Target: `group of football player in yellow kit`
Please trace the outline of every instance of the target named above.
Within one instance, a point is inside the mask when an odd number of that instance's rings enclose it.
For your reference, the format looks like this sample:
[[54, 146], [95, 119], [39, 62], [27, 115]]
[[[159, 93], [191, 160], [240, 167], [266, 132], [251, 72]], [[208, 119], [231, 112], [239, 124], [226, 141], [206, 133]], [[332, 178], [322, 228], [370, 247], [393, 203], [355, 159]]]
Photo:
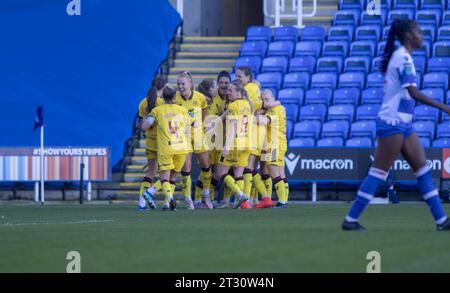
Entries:
[[[278, 201], [275, 207], [282, 208], [287, 206], [289, 190], [284, 171], [284, 156], [287, 150], [285, 109], [276, 99], [271, 91], [267, 90], [261, 93], [260, 86], [252, 78], [252, 70], [247, 67], [239, 67], [236, 71], [236, 81], [232, 82], [230, 74], [222, 71], [216, 80], [208, 79], [201, 82], [196, 89], [190, 72], [182, 72], [177, 79], [177, 91], [166, 85], [160, 77], [155, 79], [150, 90], [139, 106], [140, 128], [145, 132], [147, 165], [145, 176], [141, 184], [138, 210], [156, 209], [154, 195], [161, 189], [165, 196], [163, 210], [176, 210], [177, 203], [173, 196], [177, 176], [181, 173], [181, 187], [187, 209], [213, 209], [220, 181], [224, 183], [223, 200], [215, 207], [220, 208], [269, 208], [274, 206], [271, 198], [274, 185]], [[195, 189], [195, 197], [193, 202], [191, 193], [192, 185], [191, 173], [192, 165], [192, 154], [195, 154], [201, 170]], [[159, 168], [160, 180], [152, 181]], [[230, 202], [233, 195], [235, 200], [233, 206]]]

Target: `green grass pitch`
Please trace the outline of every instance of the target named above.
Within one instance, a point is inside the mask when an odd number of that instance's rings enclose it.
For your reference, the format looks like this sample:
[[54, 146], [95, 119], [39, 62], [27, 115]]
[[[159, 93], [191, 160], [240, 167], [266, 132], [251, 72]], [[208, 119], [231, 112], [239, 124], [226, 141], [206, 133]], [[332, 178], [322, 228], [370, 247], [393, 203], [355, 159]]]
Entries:
[[[220, 272], [365, 272], [369, 262], [366, 258], [369, 251], [378, 251], [381, 255], [381, 272], [450, 272], [450, 232], [437, 232], [434, 222], [425, 204], [407, 204], [380, 206], [370, 206], [360, 221], [369, 230], [362, 233], [340, 231], [341, 221], [349, 208], [349, 204], [292, 204], [288, 209], [248, 210], [204, 210], [190, 211], [181, 209], [177, 212], [164, 212], [160, 211], [140, 212], [135, 211], [136, 205], [124, 204], [100, 205], [16, 205], [2, 204], [0, 208], [0, 272], [66, 272], [68, 251], [78, 251], [81, 255], [81, 272]], [[450, 215], [450, 206], [446, 205], [446, 210]]]

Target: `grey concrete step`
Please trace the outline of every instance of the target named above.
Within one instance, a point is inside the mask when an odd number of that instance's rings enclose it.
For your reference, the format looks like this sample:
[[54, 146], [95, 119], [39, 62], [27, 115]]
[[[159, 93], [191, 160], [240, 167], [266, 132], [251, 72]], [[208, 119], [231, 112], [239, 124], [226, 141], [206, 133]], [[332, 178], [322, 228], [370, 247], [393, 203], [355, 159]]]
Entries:
[[[219, 72], [219, 70], [217, 73], [213, 74], [193, 74], [192, 77], [194, 81], [195, 84], [197, 85], [203, 81], [205, 79], [216, 79]], [[174, 74], [170, 74], [172, 75], [168, 75], [168, 83], [171, 85], [176, 85], [178, 75]]]
[[182, 44], [180, 48], [182, 53], [183, 52], [239, 52], [241, 46], [240, 42], [236, 44]]
[[187, 36], [183, 37], [183, 44], [238, 44], [242, 43], [245, 39], [245, 37], [198, 37]]
[[179, 59], [175, 60], [175, 67], [190, 67], [211, 68], [215, 68], [219, 67], [224, 68], [231, 68], [233, 67], [235, 63], [235, 59]]
[[198, 75], [202, 75], [217, 74], [222, 71], [226, 71], [231, 72], [232, 70], [232, 66], [228, 67], [221, 67], [217, 66], [215, 67], [208, 68], [198, 67], [174, 67], [170, 69], [169, 74], [172, 75], [178, 75], [184, 71], [188, 71], [192, 74]]
[[177, 52], [176, 57], [176, 59], [235, 59], [239, 56], [239, 52], [238, 51], [236, 52]]

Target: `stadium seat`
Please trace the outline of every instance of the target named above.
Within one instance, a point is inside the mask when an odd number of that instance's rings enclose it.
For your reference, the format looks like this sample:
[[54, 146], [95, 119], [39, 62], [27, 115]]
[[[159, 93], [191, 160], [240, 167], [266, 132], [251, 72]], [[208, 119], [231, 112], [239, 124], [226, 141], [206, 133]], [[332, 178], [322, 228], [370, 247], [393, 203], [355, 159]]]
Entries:
[[368, 57], [362, 56], [359, 56], [355, 57], [349, 57], [345, 59], [344, 64], [344, 72], [360, 72], [358, 71], [365, 72], [370, 72], [370, 58]]
[[262, 73], [257, 76], [257, 79], [260, 83], [262, 88], [266, 89], [268, 88], [272, 88], [276, 89], [277, 93], [281, 86], [283, 81], [283, 77], [282, 73], [276, 72], [270, 72], [266, 73]]
[[381, 106], [382, 105], [376, 104], [365, 104], [358, 107], [356, 113], [356, 121], [374, 120], [376, 119]]
[[348, 25], [357, 26], [358, 24], [359, 17], [360, 13], [360, 10], [354, 9], [349, 9], [345, 10], [337, 10], [333, 18], [333, 25], [337, 26], [338, 25]]
[[378, 42], [380, 39], [382, 31], [382, 27], [378, 25], [364, 25], [357, 27], [357, 28], [355, 32], [355, 40], [358, 41], [366, 40]]
[[323, 27], [319, 26], [306, 26], [306, 27], [302, 29], [301, 36], [301, 41], [316, 41], [323, 42], [325, 37], [325, 31]]
[[349, 131], [350, 125], [348, 121], [342, 120], [338, 120], [334, 121], [330, 121], [326, 123], [323, 124], [322, 129], [322, 138], [329, 137], [341, 137], [345, 139], [347, 139]]
[[433, 56], [436, 57], [450, 57], [450, 42], [446, 41], [442, 41], [434, 43], [433, 48]]
[[382, 73], [378, 72], [373, 72], [375, 73], [372, 73], [367, 76], [367, 88], [371, 88], [382, 87], [384, 86], [384, 76]]
[[301, 121], [306, 120], [319, 120], [322, 124], [324, 121], [326, 116], [327, 110], [327, 106], [322, 104], [315, 104], [311, 105], [306, 105], [300, 108], [300, 119]]
[[334, 89], [336, 89], [338, 78], [337, 74], [332, 72], [324, 72], [322, 73], [317, 73], [312, 76], [311, 86], [312, 88], [327, 87]]
[[289, 142], [289, 146], [290, 148], [309, 147], [315, 147], [315, 140], [311, 138], [297, 138], [295, 139], [291, 139]]
[[387, 41], [388, 36], [391, 26], [392, 25], [388, 25], [383, 28], [382, 37], [382, 41]]
[[341, 88], [335, 90], [333, 96], [333, 103], [334, 105], [343, 104], [347, 104], [358, 105], [359, 101], [360, 93], [360, 89], [356, 88]]
[[295, 121], [293, 122], [298, 121], [299, 109], [298, 105], [292, 104], [293, 105], [289, 105], [289, 107], [285, 107], [286, 115], [286, 119], [288, 120]]
[[315, 72], [316, 64], [316, 58], [312, 56], [303, 56], [299, 57], [295, 57], [291, 59], [290, 58], [289, 72], [301, 72], [305, 71], [310, 73]]
[[381, 13], [379, 15], [377, 14], [369, 15], [364, 9], [362, 13], [361, 12], [360, 23], [362, 25], [379, 25], [384, 27], [386, 23], [387, 14], [387, 10], [386, 8], [382, 6], [380, 10]]
[[393, 0], [393, 9], [412, 9], [416, 10], [418, 7], [418, 0]]
[[328, 138], [324, 138], [317, 141], [317, 147], [343, 147], [344, 145], [344, 140], [340, 137], [326, 137]]
[[303, 41], [297, 43], [296, 46], [295, 52], [295, 56], [313, 56], [316, 58], [320, 57], [321, 53], [321, 51], [322, 43], [317, 41]]
[[421, 9], [441, 9], [441, 10], [445, 9], [445, 0], [420, 0], [420, 5]]
[[422, 93], [430, 98], [438, 101], [442, 103], [446, 102], [445, 101], [445, 97], [444, 99], [445, 94], [443, 89], [439, 88], [425, 88], [421, 90]]
[[372, 59], [372, 73], [375, 72], [379, 72], [379, 67], [380, 69], [381, 61], [384, 59], [381, 57], [376, 57]]
[[350, 137], [367, 137], [371, 139], [371, 140], [375, 139], [376, 135], [376, 122], [374, 121], [359, 121], [352, 124], [351, 127]]
[[292, 27], [286, 26], [288, 27], [278, 27], [274, 29], [274, 35], [273, 37], [274, 41], [288, 41], [293, 43], [297, 43], [298, 41], [299, 36], [299, 32], [297, 28], [296, 27]]
[[444, 112], [442, 112], [441, 118], [441, 122], [443, 122], [450, 121], [450, 115]]
[[298, 137], [306, 138], [304, 137], [312, 138], [316, 141], [320, 136], [322, 125], [320, 121], [306, 120], [305, 120], [295, 124], [294, 131], [294, 138], [300, 138]]
[[363, 89], [365, 85], [365, 73], [363, 72], [347, 72], [349, 73], [344, 73], [340, 75], [339, 80], [339, 88], [343, 88], [346, 87]]
[[442, 25], [445, 26], [450, 25], [450, 10], [446, 10], [448, 11], [444, 11], [442, 18]]
[[440, 113], [439, 109], [425, 105], [420, 105], [415, 107], [414, 113], [414, 117], [415, 121], [419, 121], [419, 120], [423, 121], [428, 120], [435, 121], [439, 121], [439, 113]]
[[357, 147], [355, 148], [362, 147], [372, 147], [372, 141], [370, 138], [366, 137], [354, 137], [356, 138], [351, 138], [346, 141], [346, 147]]
[[260, 57], [256, 57], [255, 56], [251, 57], [241, 57], [236, 60], [234, 72], [238, 67], [247, 66], [245, 67], [250, 67], [254, 73], [259, 73], [261, 67], [262, 61]]
[[341, 57], [344, 58], [347, 56], [348, 52], [348, 43], [344, 41], [335, 41], [331, 42], [325, 42], [323, 46], [322, 54], [324, 57], [335, 56]]
[[328, 41], [342, 41], [353, 42], [354, 28], [355, 27], [347, 25], [344, 25], [340, 26], [333, 26], [329, 29], [328, 34]]
[[382, 88], [368, 88], [362, 92], [361, 100], [361, 104], [380, 104], [383, 102], [384, 94], [384, 89]]
[[423, 74], [425, 73], [426, 63], [427, 58], [423, 56], [416, 56], [413, 60], [415, 66], [416, 72]]
[[283, 105], [288, 104], [296, 104], [300, 106], [304, 105], [303, 104], [304, 96], [304, 90], [300, 88], [287, 88], [279, 91], [278, 95], [278, 99]]
[[442, 138], [450, 138], [450, 121], [447, 121], [442, 123], [437, 126], [437, 139]]
[[421, 25], [422, 35], [423, 33], [423, 39], [427, 41], [434, 42], [436, 33], [436, 29], [435, 26], [431, 25]]
[[353, 122], [355, 110], [355, 106], [350, 104], [345, 105], [343, 104], [341, 105], [334, 105], [329, 107], [328, 112], [328, 121], [335, 120], [345, 120], [351, 122]]
[[437, 40], [440, 41], [450, 41], [450, 25], [445, 25], [447, 26], [442, 26], [439, 28], [438, 29]]
[[253, 26], [248, 28], [247, 33], [247, 41], [259, 41], [270, 42], [272, 38], [272, 29], [268, 27], [262, 26]]
[[375, 44], [377, 44], [373, 41], [354, 41], [350, 46], [350, 51], [349, 55], [352, 56], [363, 56], [374, 57], [376, 48]]
[[356, 9], [361, 10], [363, 7], [363, 0], [339, 0], [339, 8], [340, 10], [349, 9]]
[[426, 41], [423, 41], [423, 46], [420, 48], [413, 50], [412, 56], [414, 57], [419, 56], [423, 56], [427, 57], [427, 58], [431, 56], [431, 43], [432, 42], [424, 40]]
[[435, 127], [435, 123], [432, 121], [418, 121], [413, 123], [413, 127], [419, 137], [426, 137], [430, 139], [434, 139]]
[[388, 13], [388, 17], [387, 24], [390, 25], [391, 25], [394, 19], [410, 19], [410, 20], [414, 19], [414, 10], [412, 9], [396, 9], [394, 10], [390, 10]]
[[292, 138], [293, 126], [294, 124], [292, 120], [286, 120], [286, 136], [288, 140]]
[[429, 24], [435, 26], [435, 27], [440, 25], [441, 15], [441, 10], [435, 9], [429, 9], [425, 10], [419, 10], [416, 14], [416, 21], [420, 24]]
[[431, 146], [431, 139], [428, 137], [423, 137], [419, 136], [419, 140], [421, 144], [424, 148], [427, 148]]
[[261, 68], [261, 72], [277, 72], [286, 73], [289, 65], [289, 59], [286, 57], [268, 57], [264, 59], [263, 60], [262, 66]]
[[[377, 47], [377, 51], [376, 56], [383, 56], [384, 54], [385, 49], [386, 45], [386, 41], [382, 41], [378, 43]], [[394, 43], [395, 45], [395, 49], [399, 48], [401, 44], [400, 43], [397, 39]]]
[[340, 57], [334, 56], [330, 57], [322, 57], [317, 60], [316, 72], [334, 72], [338, 73], [342, 72], [343, 63], [343, 59]]
[[298, 73], [289, 73], [285, 75], [284, 79], [283, 88], [302, 88], [307, 89], [309, 88], [310, 80], [310, 74], [306, 72], [300, 72]]
[[334, 91], [329, 88], [314, 88], [307, 91], [305, 97], [305, 104], [321, 104], [330, 105], [333, 93], [333, 92]]
[[292, 57], [294, 52], [295, 46], [293, 42], [287, 41], [276, 41], [278, 42], [273, 42], [269, 44], [268, 50], [267, 52], [267, 56], [277, 56]]
[[255, 42], [256, 41], [252, 41], [250, 42], [244, 42], [241, 47], [240, 55], [243, 56], [255, 56], [264, 58], [266, 56], [268, 45], [266, 42], [259, 41]]
[[448, 89], [448, 73], [429, 73], [425, 75], [423, 79], [423, 83], [427, 85], [427, 87], [439, 87], [444, 89]]
[[435, 148], [450, 148], [450, 138], [440, 138], [436, 140], [434, 140], [432, 146]]

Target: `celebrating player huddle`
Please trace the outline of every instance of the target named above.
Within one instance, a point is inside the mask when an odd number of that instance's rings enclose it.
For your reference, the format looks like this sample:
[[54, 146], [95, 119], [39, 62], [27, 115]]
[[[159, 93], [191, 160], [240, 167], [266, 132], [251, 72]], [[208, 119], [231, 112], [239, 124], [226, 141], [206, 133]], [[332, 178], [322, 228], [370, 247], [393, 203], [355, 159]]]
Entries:
[[[181, 190], [184, 197], [187, 209], [214, 209], [213, 201], [218, 198], [220, 183], [224, 183], [223, 200], [215, 206], [219, 208], [269, 208], [273, 207], [272, 196], [272, 184], [274, 184], [278, 201], [276, 207], [283, 208], [287, 206], [288, 196], [288, 187], [284, 172], [284, 155], [287, 149], [285, 110], [269, 90], [262, 93], [257, 83], [253, 82], [251, 68], [241, 67], [236, 72], [236, 81], [232, 82], [230, 74], [222, 71], [216, 80], [208, 79], [201, 82], [196, 90], [190, 73], [184, 71], [177, 79], [177, 91], [165, 84], [161, 78], [156, 78], [146, 98], [142, 100], [139, 106], [140, 128], [145, 132], [147, 164], [146, 173], [141, 185], [138, 210], [157, 209], [154, 196], [161, 189], [166, 199], [162, 209], [176, 211], [177, 203], [173, 196], [177, 177], [181, 173]], [[192, 183], [191, 175], [192, 163], [192, 154], [196, 155], [201, 172], [197, 182], [194, 202], [191, 195]], [[160, 180], [153, 180], [159, 168]], [[230, 202], [234, 195], [234, 205]], [[259, 162], [260, 172], [256, 169]]]

